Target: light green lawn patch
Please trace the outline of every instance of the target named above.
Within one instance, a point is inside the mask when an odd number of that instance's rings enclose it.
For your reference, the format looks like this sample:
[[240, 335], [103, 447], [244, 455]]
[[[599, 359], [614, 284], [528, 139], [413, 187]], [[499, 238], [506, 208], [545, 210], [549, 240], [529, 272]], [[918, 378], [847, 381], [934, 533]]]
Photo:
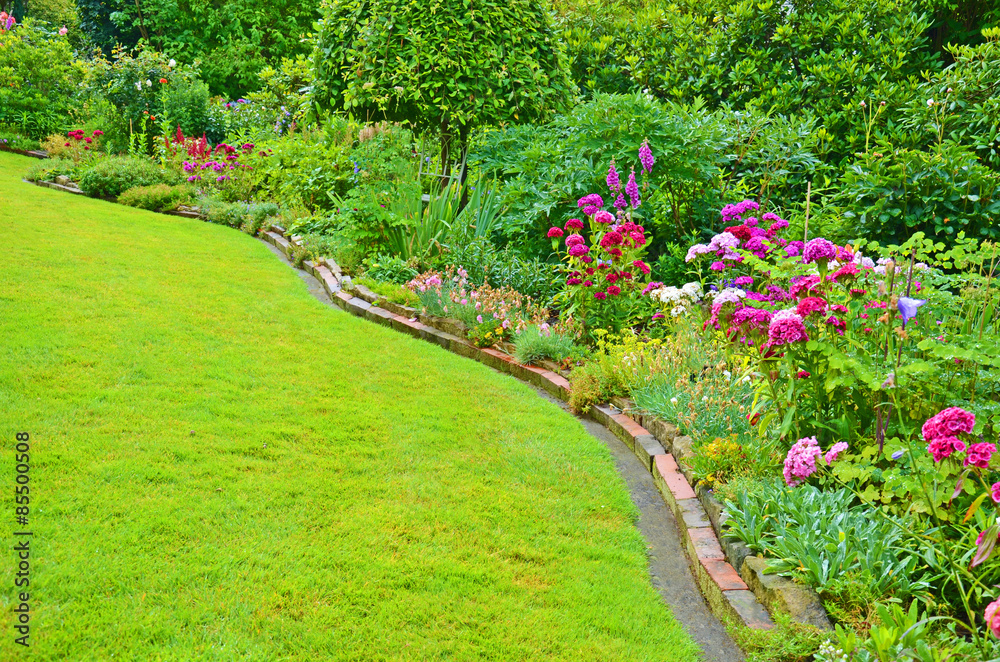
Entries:
[[0, 153], [0, 217], [4, 225], [0, 281], [0, 536], [0, 660], [24, 654], [13, 642], [13, 448], [15, 431], [31, 432], [32, 660], [550, 660], [694, 660], [697, 651], [651, 586], [634, 507], [608, 453], [578, 422], [522, 384], [473, 362], [329, 307], [311, 297], [302, 281], [260, 242], [229, 228], [126, 208], [27, 185], [19, 180], [31, 160]]

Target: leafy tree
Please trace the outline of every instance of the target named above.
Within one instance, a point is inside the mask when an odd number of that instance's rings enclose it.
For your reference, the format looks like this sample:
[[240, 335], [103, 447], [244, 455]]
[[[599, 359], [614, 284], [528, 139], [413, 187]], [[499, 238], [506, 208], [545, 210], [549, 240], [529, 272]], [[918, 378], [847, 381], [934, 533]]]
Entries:
[[449, 163], [449, 145], [455, 137], [464, 153], [470, 130], [477, 125], [527, 122], [546, 118], [552, 111], [566, 106], [573, 91], [561, 47], [543, 5], [536, 0], [329, 0], [322, 7], [315, 52], [316, 78], [314, 92], [316, 102], [372, 118], [410, 122], [419, 130], [440, 131], [444, 163]]

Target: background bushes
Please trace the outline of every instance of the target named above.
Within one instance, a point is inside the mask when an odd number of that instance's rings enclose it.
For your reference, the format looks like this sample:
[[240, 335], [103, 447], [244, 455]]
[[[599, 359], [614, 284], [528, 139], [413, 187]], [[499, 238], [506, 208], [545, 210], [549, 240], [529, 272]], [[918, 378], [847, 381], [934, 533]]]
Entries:
[[161, 168], [147, 159], [132, 157], [110, 157], [98, 161], [83, 173], [78, 186], [90, 197], [117, 197], [127, 190], [136, 187], [144, 187], [159, 184], [173, 184], [178, 182], [179, 176], [175, 173]]

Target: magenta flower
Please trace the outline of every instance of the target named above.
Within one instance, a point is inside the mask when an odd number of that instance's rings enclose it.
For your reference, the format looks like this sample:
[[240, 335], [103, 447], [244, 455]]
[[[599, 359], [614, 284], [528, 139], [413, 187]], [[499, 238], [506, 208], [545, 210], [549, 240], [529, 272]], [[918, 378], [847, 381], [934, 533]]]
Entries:
[[566, 231], [583, 229], [583, 224], [581, 220], [575, 218], [571, 218], [566, 222], [565, 227]]
[[625, 192], [629, 197], [632, 208], [639, 208], [641, 201], [639, 195], [639, 190], [635, 180], [635, 175], [633, 168], [625, 187]]
[[837, 248], [835, 244], [823, 238], [815, 238], [810, 240], [805, 244], [802, 254], [804, 263], [822, 262], [823, 263], [836, 258], [837, 252]]
[[711, 264], [709, 268], [713, 271], [721, 271], [725, 269], [726, 265], [720, 261], [716, 261]]
[[623, 238], [621, 234], [614, 230], [610, 230], [602, 238], [600, 242], [601, 246], [606, 248], [621, 245]]
[[966, 450], [966, 444], [955, 436], [948, 436], [946, 437], [937, 437], [930, 442], [928, 446], [928, 451], [932, 456], [935, 462], [940, 462], [950, 456], [955, 452], [961, 452]]
[[589, 247], [583, 244], [577, 244], [570, 247], [568, 252], [570, 256], [577, 257], [586, 255], [590, 251]]
[[642, 294], [644, 296], [649, 295], [652, 291], [663, 287], [663, 282], [651, 282], [643, 289]]
[[558, 227], [551, 227], [547, 233], [547, 237], [552, 238], [558, 238], [563, 237], [564, 233], [562, 229]]
[[594, 292], [594, 299], [604, 300], [607, 298], [607, 294], [603, 291], [598, 291]]
[[[594, 207], [599, 208], [604, 206], [604, 202], [601, 196], [597, 194], [590, 194], [583, 197], [578, 200], [578, 208], [583, 209], [589, 207]], [[594, 214], [590, 213], [588, 216]]]
[[601, 210], [603, 211], [597, 211], [594, 215], [594, 221], [601, 224], [613, 224], [615, 219], [614, 215], [609, 212]]
[[632, 263], [634, 267], [638, 268], [643, 275], [648, 275], [651, 270], [647, 264], [641, 260], [636, 260]]
[[578, 285], [582, 283], [581, 279], [576, 277], [572, 277], [567, 280], [567, 285], [573, 286]]
[[638, 153], [642, 169], [646, 175], [650, 173], [655, 163], [655, 159], [648, 144], [648, 140], [644, 139]]
[[975, 415], [958, 407], [950, 407], [939, 412], [926, 421], [922, 427], [922, 433], [927, 442], [939, 437], [953, 437], [959, 433], [972, 433], [975, 423]]
[[774, 347], [808, 340], [808, 335], [802, 319], [793, 309], [777, 311], [772, 317], [768, 329], [768, 345]]
[[571, 234], [565, 238], [565, 242], [568, 247], [571, 247], [577, 245], [581, 245], [585, 243], [584, 239], [581, 235], [577, 234]]
[[993, 636], [1000, 639], [1000, 600], [996, 600], [988, 605], [985, 610], [984, 615], [986, 623]]
[[625, 210], [628, 206], [623, 194], [619, 193], [614, 203], [614, 208], [621, 210]]
[[812, 296], [801, 299], [796, 307], [796, 313], [803, 318], [815, 313], [825, 313], [827, 309], [827, 302], [821, 298]]
[[615, 285], [609, 285], [607, 288], [607, 294], [612, 296], [616, 296], [620, 294], [621, 290], [619, 286]]
[[970, 444], [967, 449], [966, 457], [963, 463], [965, 467], [974, 466], [984, 469], [987, 469], [992, 456], [996, 451], [996, 447], [993, 443], [983, 443]]
[[607, 186], [613, 193], [618, 191], [620, 187], [620, 178], [618, 172], [616, 171], [614, 159], [611, 161], [606, 179]]

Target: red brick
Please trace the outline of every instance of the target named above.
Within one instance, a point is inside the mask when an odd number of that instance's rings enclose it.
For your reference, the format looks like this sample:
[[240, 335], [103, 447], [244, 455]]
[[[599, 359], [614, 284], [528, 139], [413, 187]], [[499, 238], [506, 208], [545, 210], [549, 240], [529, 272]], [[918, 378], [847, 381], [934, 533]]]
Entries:
[[548, 371], [546, 369], [535, 366], [522, 364], [522, 367], [526, 370], [539, 375], [544, 376]]
[[677, 473], [672, 473], [663, 476], [664, 480], [676, 500], [696, 498], [696, 495], [683, 474]]
[[570, 383], [562, 376], [550, 371], [547, 371], [541, 374], [546, 379], [552, 383], [562, 388], [569, 390]]
[[655, 459], [656, 466], [660, 473], [664, 478], [669, 474], [675, 474], [679, 473], [678, 465], [671, 454], [664, 454], [662, 455], [657, 455]]
[[353, 297], [349, 294], [343, 291], [337, 291], [336, 296], [346, 302], [351, 300]]
[[724, 561], [725, 557], [714, 531], [711, 527], [706, 527], [702, 528], [692, 528], [687, 530], [687, 534], [692, 544], [699, 561]]
[[701, 563], [712, 579], [719, 587], [722, 591], [739, 590], [747, 590], [747, 586], [740, 576], [730, 564], [724, 561], [710, 560], [701, 560]]

